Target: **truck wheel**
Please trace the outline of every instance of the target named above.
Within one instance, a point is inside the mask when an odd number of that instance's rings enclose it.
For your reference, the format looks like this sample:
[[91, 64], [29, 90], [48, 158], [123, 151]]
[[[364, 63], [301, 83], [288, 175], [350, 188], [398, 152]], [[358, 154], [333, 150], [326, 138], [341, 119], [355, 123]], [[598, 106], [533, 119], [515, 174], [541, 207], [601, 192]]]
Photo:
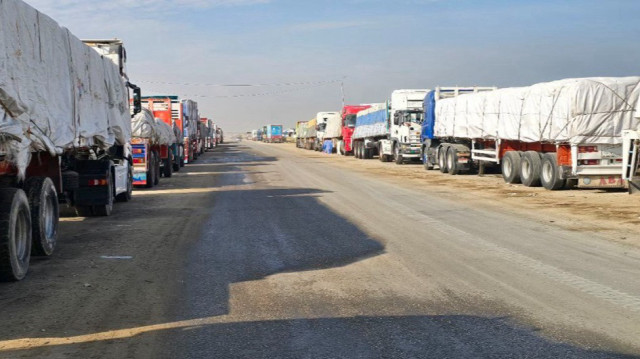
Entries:
[[403, 164], [403, 157], [400, 153], [400, 147], [396, 142], [394, 145], [394, 160], [397, 165]]
[[31, 251], [34, 256], [48, 256], [52, 255], [56, 244], [57, 232], [59, 217], [58, 199], [56, 189], [51, 179], [47, 177], [30, 177], [25, 184], [25, 189], [29, 203], [32, 224], [32, 244]]
[[17, 281], [24, 278], [28, 270], [32, 241], [31, 220], [28, 201], [27, 197], [22, 189], [12, 188], [4, 188], [0, 190], [0, 281]]
[[133, 185], [133, 169], [130, 165], [129, 168], [128, 178], [127, 185], [127, 191], [116, 196], [116, 201], [121, 202], [127, 202], [131, 200], [132, 199]]
[[459, 174], [460, 170], [459, 166], [458, 165], [458, 158], [457, 149], [454, 147], [449, 147], [446, 153], [446, 166], [448, 170], [448, 174], [455, 175]]
[[339, 153], [341, 156], [346, 156], [345, 149], [344, 141], [339, 141], [338, 145], [338, 149]]
[[542, 186], [548, 190], [558, 190], [564, 187], [566, 183], [566, 179], [561, 179], [560, 176], [559, 169], [557, 165], [556, 153], [550, 152], [542, 155], [541, 173], [540, 178]]
[[172, 161], [171, 156], [170, 154], [170, 158], [164, 160], [163, 173], [163, 174], [165, 178], [169, 178], [172, 177], [173, 170], [172, 165]]
[[434, 165], [429, 162], [429, 159], [427, 155], [426, 148], [422, 150], [422, 153], [421, 157], [424, 168], [425, 168], [426, 171], [433, 170]]
[[161, 174], [160, 169], [160, 165], [161, 161], [160, 157], [156, 152], [155, 155], [155, 166], [154, 181], [154, 185], [158, 185], [159, 183], [159, 179]]
[[541, 156], [538, 152], [534, 151], [525, 151], [521, 158], [520, 177], [523, 185], [530, 187], [535, 187], [540, 186], [541, 162]]
[[438, 161], [439, 169], [441, 173], [447, 173], [448, 171], [446, 157], [446, 155], [448, 147], [442, 146], [441, 146], [438, 151]]
[[505, 183], [513, 184], [521, 182], [520, 174], [521, 162], [521, 156], [520, 152], [516, 151], [509, 151], [503, 156], [501, 164], [502, 175]]
[[148, 169], [146, 173], [146, 182], [145, 187], [148, 188], [152, 188], [155, 184], [156, 157], [154, 152], [150, 152], [148, 167]]
[[110, 216], [112, 212], [113, 208], [114, 198], [114, 188], [113, 186], [114, 182], [111, 169], [107, 173], [107, 189], [109, 194], [108, 199], [106, 204], [102, 205], [96, 205], [92, 206], [92, 211], [94, 216]]

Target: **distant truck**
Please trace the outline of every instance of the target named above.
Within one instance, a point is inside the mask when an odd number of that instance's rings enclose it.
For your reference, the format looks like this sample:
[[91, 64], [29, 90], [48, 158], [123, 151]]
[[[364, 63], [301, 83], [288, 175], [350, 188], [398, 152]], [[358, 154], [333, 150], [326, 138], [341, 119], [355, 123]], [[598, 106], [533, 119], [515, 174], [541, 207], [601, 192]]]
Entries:
[[408, 161], [420, 159], [420, 131], [423, 115], [423, 103], [425, 96], [429, 90], [423, 89], [404, 89], [392, 91], [391, 100], [385, 103], [374, 104], [368, 109], [358, 112], [356, 119], [356, 124], [351, 141], [356, 158], [365, 159], [372, 158], [377, 155], [380, 161], [386, 162], [393, 161], [398, 165]]
[[498, 89], [494, 91], [467, 94], [436, 101], [426, 108], [428, 112], [432, 112], [433, 124], [429, 124], [433, 139], [431, 147], [440, 171], [455, 174], [472, 171], [476, 168], [488, 164], [500, 165], [505, 183], [520, 183], [532, 187], [541, 185], [547, 189], [552, 190], [576, 186], [586, 188], [624, 188], [627, 184], [624, 180], [623, 131], [637, 129], [640, 123], [636, 113], [640, 95], [640, 77], [622, 77], [618, 78], [588, 78], [568, 79], [538, 84], [527, 87]]
[[200, 119], [198, 109], [198, 103], [195, 101], [187, 99], [181, 100], [182, 109], [181, 113], [183, 118], [182, 119], [184, 135], [184, 163], [191, 163], [197, 159], [199, 154], [199, 137], [198, 124], [200, 123]]
[[158, 118], [166, 124], [172, 127], [172, 129], [178, 141], [170, 146], [173, 156], [173, 160], [172, 167], [174, 172], [178, 172], [185, 164], [184, 159], [185, 157], [184, 144], [182, 106], [180, 101], [177, 96], [143, 96], [141, 102], [143, 107], [149, 109], [152, 113], [154, 118]]
[[133, 117], [132, 124], [132, 147], [133, 169], [133, 182], [134, 186], [143, 186], [150, 188], [158, 184], [160, 176], [171, 177], [173, 172], [173, 154], [170, 147], [177, 142], [176, 136], [171, 127], [159, 119], [155, 119], [151, 111], [147, 109], [142, 109], [144, 110]]
[[[5, 41], [0, 42], [0, 51], [3, 55], [0, 77], [0, 178], [0, 281], [14, 281], [23, 279], [28, 270], [31, 255], [48, 256], [54, 252], [58, 233], [59, 203], [66, 204], [83, 216], [105, 216], [110, 214], [115, 200], [127, 201], [131, 199], [132, 181], [130, 134], [131, 113], [140, 111], [139, 88], [129, 82], [124, 70], [125, 52], [122, 42], [118, 40], [96, 41], [89, 47], [51, 19], [20, 0], [0, 2], [0, 11], [5, 19], [20, 19], [0, 22], [0, 31]], [[133, 94], [133, 108], [130, 108], [130, 89]]]
[[390, 108], [389, 138], [391, 149], [391, 154], [385, 154], [387, 158], [393, 160], [396, 164], [400, 164], [408, 160], [419, 160], [421, 143], [420, 140], [420, 132], [423, 119], [423, 102], [425, 97], [429, 90], [425, 89], [403, 89], [393, 91], [391, 95]]
[[337, 145], [334, 146], [341, 155], [353, 155], [352, 140], [352, 135], [354, 131], [356, 123], [357, 113], [371, 107], [370, 105], [346, 105], [342, 108], [341, 115], [341, 135]]
[[274, 143], [282, 143], [283, 141], [283, 126], [281, 125], [267, 125], [266, 127], [265, 125], [266, 133], [264, 140], [265, 142]]
[[325, 140], [332, 142], [332, 148], [335, 149], [338, 147], [338, 142], [341, 136], [341, 132], [342, 127], [340, 113], [336, 112], [320, 112], [316, 114], [317, 123], [316, 144], [315, 149], [320, 152], [323, 148], [323, 144]]
[[370, 159], [377, 155], [379, 156], [379, 160], [383, 162], [388, 162], [392, 152], [392, 143], [389, 139], [390, 135], [389, 126], [390, 119], [388, 102], [373, 104], [368, 108], [357, 113], [355, 128], [351, 140], [351, 146], [353, 149], [355, 158], [360, 159]]
[[297, 123], [296, 133], [298, 133], [297, 142], [297, 147], [302, 148], [309, 150], [315, 150], [317, 145], [317, 140], [316, 142], [317, 134], [317, 121], [315, 118], [309, 121], [301, 121]]

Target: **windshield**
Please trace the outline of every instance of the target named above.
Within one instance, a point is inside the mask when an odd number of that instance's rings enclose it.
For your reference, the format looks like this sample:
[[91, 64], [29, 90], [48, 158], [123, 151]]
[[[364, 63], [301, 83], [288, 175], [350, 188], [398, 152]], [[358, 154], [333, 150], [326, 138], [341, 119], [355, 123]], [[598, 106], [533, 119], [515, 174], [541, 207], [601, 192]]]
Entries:
[[406, 112], [404, 113], [403, 114], [403, 122], [422, 123], [423, 119], [423, 113], [421, 112]]
[[346, 114], [344, 126], [352, 128], [353, 127], [355, 127], [356, 121], [357, 116], [354, 114], [348, 114], [347, 116]]

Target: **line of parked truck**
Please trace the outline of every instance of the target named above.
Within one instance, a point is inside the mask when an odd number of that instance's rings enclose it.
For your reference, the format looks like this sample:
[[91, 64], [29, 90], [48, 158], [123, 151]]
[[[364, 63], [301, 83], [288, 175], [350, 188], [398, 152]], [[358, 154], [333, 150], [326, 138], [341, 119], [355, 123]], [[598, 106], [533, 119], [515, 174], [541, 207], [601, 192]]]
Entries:
[[248, 138], [255, 141], [259, 141], [271, 143], [280, 143], [285, 142], [285, 138], [282, 125], [266, 125], [258, 129], [254, 130], [249, 134]]
[[207, 150], [223, 142], [221, 129], [210, 119], [199, 117], [197, 102], [175, 96], [141, 96], [141, 89], [130, 82], [126, 70], [126, 52], [121, 40], [80, 40], [50, 18], [20, 0], [0, 1], [0, 53], [4, 54], [0, 73], [0, 281], [13, 281], [23, 279], [27, 272], [31, 255], [48, 256], [53, 254], [57, 240], [59, 216], [61, 212], [84, 216], [108, 216], [112, 213], [114, 201], [128, 202], [131, 198], [135, 186], [151, 187], [158, 184], [160, 176], [168, 177]]
[[344, 106], [341, 112], [318, 112], [313, 120], [296, 122], [296, 144], [299, 148], [353, 156], [358, 159], [370, 159], [376, 157], [382, 162], [392, 161], [396, 163], [421, 162], [427, 170], [435, 169], [448, 174], [481, 173], [491, 167], [500, 171], [506, 183], [521, 183], [526, 186], [542, 186], [549, 190], [577, 187], [582, 188], [628, 188], [632, 194], [640, 190], [640, 77], [599, 77], [567, 79], [515, 88], [477, 87], [438, 87], [434, 89], [409, 89], [393, 91], [387, 102]]

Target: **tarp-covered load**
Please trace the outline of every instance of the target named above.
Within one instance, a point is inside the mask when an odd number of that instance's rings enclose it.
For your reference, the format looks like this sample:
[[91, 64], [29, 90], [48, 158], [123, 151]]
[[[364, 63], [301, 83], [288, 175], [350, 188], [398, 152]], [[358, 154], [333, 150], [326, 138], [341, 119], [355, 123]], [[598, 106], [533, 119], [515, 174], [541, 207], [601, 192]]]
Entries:
[[389, 135], [388, 117], [389, 115], [387, 103], [377, 103], [379, 104], [374, 104], [369, 108], [358, 112], [354, 132], [352, 136], [353, 139], [360, 139], [368, 137], [375, 137]]
[[325, 139], [334, 138], [339, 138], [342, 134], [342, 118], [340, 113], [333, 113], [328, 116], [324, 136]]
[[197, 134], [198, 124], [200, 120], [199, 115], [197, 102], [190, 100], [182, 100], [183, 116], [184, 136], [193, 139], [197, 139]]
[[495, 91], [461, 95], [453, 98], [443, 99], [436, 102], [434, 133], [436, 137], [455, 137], [466, 138], [516, 140], [526, 142], [614, 144], [621, 144], [621, 131], [627, 129], [637, 129], [640, 124], [640, 120], [634, 117], [640, 94], [640, 77], [622, 77], [620, 78], [589, 78], [567, 79], [534, 85], [529, 87], [500, 89]]
[[132, 132], [132, 136], [135, 137], [148, 139], [152, 144], [169, 145], [176, 142], [175, 134], [172, 128], [161, 120], [159, 119], [155, 119], [151, 111], [145, 108], [139, 113], [135, 115], [131, 122]]
[[31, 151], [47, 151], [53, 155], [59, 155], [67, 148], [95, 145], [105, 149], [115, 144], [124, 144], [130, 140], [130, 117], [127, 92], [116, 65], [101, 56], [51, 19], [20, 0], [0, 1], [0, 149], [22, 174], [29, 162]]
[[317, 133], [316, 124], [317, 126], [317, 121], [318, 120], [314, 119], [312, 120], [301, 124], [301, 133], [297, 135], [300, 138], [311, 138], [316, 137]]

